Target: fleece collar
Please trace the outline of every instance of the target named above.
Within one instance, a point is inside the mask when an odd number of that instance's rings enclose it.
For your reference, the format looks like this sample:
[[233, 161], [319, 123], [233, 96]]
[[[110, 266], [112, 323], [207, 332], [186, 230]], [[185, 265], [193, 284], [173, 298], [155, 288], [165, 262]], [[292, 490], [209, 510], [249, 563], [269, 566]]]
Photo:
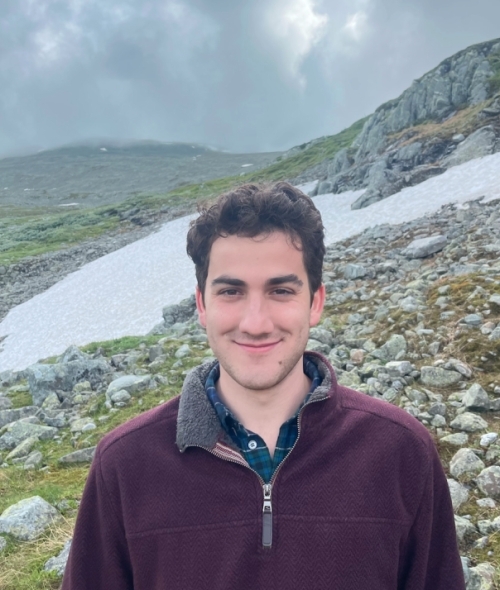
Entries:
[[[213, 449], [218, 441], [224, 442], [230, 446], [235, 446], [221, 427], [219, 419], [208, 398], [205, 389], [205, 383], [209, 373], [217, 361], [213, 361], [204, 363], [190, 371], [185, 379], [180, 398], [177, 422], [176, 444], [182, 453], [190, 446], [197, 446], [209, 449]], [[318, 353], [306, 352], [305, 354], [315, 362], [323, 379], [322, 384], [315, 389], [306, 405], [330, 397], [336, 397], [336, 381], [334, 371], [326, 359]]]

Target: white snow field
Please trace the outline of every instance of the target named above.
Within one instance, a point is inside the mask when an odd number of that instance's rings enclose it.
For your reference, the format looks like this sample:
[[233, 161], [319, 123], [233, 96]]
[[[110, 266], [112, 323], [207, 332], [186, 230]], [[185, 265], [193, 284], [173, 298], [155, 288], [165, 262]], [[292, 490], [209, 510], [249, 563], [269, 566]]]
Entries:
[[[127, 335], [144, 335], [162, 320], [162, 308], [166, 305], [176, 303], [194, 292], [195, 278], [193, 266], [185, 251], [185, 242], [188, 225], [193, 215], [167, 223], [158, 232], [92, 262], [66, 277], [47, 291], [12, 309], [0, 324], [0, 337], [7, 336], [0, 346], [0, 370], [21, 370], [41, 359], [62, 353], [71, 343], [80, 346], [91, 342], [112, 339]], [[368, 227], [386, 223], [397, 224], [435, 212], [446, 203], [464, 203], [468, 201], [483, 198], [483, 202], [500, 198], [500, 152], [458, 166], [417, 186], [408, 188], [365, 209], [353, 211], [349, 207], [364, 191], [348, 192], [336, 195], [328, 194], [316, 197], [315, 202], [322, 213], [328, 244], [356, 234]], [[306, 191], [312, 184], [301, 187]]]

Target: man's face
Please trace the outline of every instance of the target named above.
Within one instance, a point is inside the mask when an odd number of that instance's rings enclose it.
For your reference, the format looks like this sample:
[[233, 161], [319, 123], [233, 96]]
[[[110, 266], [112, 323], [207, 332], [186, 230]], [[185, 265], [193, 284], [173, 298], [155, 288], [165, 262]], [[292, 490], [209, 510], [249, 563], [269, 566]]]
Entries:
[[307, 343], [310, 327], [318, 323], [323, 308], [325, 293], [323, 284], [314, 295], [312, 303], [307, 274], [304, 265], [302, 252], [295, 248], [288, 237], [283, 232], [274, 232], [268, 235], [251, 238], [232, 236], [216, 239], [212, 245], [204, 298], [198, 288], [196, 295], [197, 305], [201, 324], [206, 328], [210, 346], [220, 363], [221, 371], [226, 373], [226, 382], [234, 381], [242, 387], [252, 390], [268, 390], [298, 372], [302, 373], [301, 359]]

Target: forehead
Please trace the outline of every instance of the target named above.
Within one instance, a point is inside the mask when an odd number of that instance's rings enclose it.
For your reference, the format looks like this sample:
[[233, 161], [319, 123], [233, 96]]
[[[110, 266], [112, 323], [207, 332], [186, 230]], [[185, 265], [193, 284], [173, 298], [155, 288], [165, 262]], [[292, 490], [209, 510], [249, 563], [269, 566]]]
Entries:
[[236, 271], [240, 274], [246, 271], [258, 272], [260, 268], [263, 275], [275, 272], [282, 272], [287, 269], [297, 272], [305, 272], [302, 251], [298, 248], [299, 244], [288, 235], [283, 232], [273, 232], [252, 237], [245, 237], [234, 235], [218, 238], [213, 242], [210, 254], [208, 274], [212, 276], [223, 272]]

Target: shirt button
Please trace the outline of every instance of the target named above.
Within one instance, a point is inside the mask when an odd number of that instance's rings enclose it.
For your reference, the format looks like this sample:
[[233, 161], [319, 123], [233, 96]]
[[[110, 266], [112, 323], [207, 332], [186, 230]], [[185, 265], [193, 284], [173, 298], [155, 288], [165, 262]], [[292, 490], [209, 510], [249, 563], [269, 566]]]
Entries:
[[255, 450], [256, 449], [258, 445], [256, 441], [254, 440], [250, 440], [248, 444], [248, 448], [251, 450]]

